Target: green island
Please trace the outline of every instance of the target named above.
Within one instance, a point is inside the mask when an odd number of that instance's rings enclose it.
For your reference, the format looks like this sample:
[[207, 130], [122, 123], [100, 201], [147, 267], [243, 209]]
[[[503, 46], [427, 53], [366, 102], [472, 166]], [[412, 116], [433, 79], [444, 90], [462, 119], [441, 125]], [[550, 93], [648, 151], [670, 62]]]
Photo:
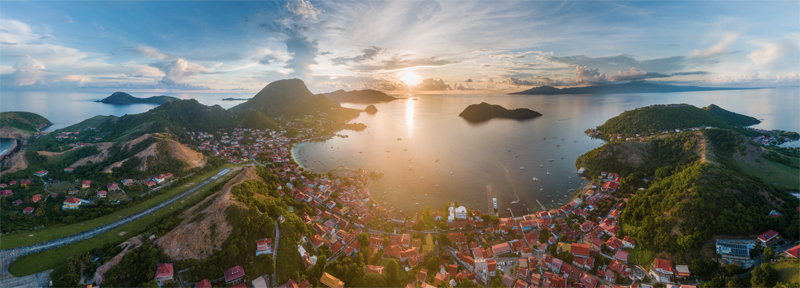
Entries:
[[129, 104], [156, 104], [158, 105], [172, 101], [179, 100], [179, 98], [168, 96], [163, 95], [159, 96], [153, 96], [145, 98], [141, 98], [135, 97], [127, 93], [123, 92], [115, 92], [107, 97], [101, 100], [96, 101], [98, 102], [108, 104], [116, 104], [120, 105]]

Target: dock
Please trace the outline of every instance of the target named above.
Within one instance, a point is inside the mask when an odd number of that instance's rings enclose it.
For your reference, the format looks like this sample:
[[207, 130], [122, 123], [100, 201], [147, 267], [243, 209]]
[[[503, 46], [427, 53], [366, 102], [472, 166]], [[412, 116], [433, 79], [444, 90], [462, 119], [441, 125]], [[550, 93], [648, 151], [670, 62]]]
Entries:
[[547, 210], [537, 198], [536, 201], [539, 205], [541, 207], [542, 211], [547, 211]]

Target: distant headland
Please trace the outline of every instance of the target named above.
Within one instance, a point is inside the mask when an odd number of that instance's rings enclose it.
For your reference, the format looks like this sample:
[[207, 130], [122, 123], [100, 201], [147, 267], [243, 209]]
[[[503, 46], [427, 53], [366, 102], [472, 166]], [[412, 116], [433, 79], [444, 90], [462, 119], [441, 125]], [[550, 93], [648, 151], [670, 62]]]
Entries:
[[117, 104], [121, 105], [128, 104], [158, 104], [158, 105], [180, 99], [175, 97], [162, 95], [160, 96], [154, 96], [146, 98], [138, 98], [124, 92], [116, 92], [103, 99], [95, 102], [110, 104]]
[[470, 122], [480, 122], [487, 121], [493, 118], [501, 118], [521, 120], [526, 120], [542, 116], [542, 114], [538, 112], [525, 108], [521, 108], [510, 110], [498, 105], [493, 105], [483, 102], [482, 103], [469, 105], [458, 115], [461, 117]]
[[621, 84], [606, 84], [590, 86], [561, 88], [557, 88], [550, 86], [542, 86], [533, 88], [519, 92], [509, 93], [511, 95], [552, 95], [575, 94], [615, 94], [638, 93], [662, 93], [679, 92], [702, 91], [727, 90], [758, 89], [760, 88], [733, 88], [711, 87], [685, 86], [680, 86], [664, 84], [659, 84], [642, 81], [632, 81], [632, 82]]
[[224, 98], [221, 100], [226, 101], [247, 101], [251, 99], [252, 98]]

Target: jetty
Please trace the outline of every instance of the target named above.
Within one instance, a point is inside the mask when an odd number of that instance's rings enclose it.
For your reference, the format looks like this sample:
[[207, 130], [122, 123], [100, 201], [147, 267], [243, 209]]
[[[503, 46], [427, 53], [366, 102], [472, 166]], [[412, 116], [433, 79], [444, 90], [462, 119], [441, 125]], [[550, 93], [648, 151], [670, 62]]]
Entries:
[[539, 205], [541, 207], [542, 211], [547, 211], [547, 210], [541, 202], [537, 199], [536, 200], [536, 201]]

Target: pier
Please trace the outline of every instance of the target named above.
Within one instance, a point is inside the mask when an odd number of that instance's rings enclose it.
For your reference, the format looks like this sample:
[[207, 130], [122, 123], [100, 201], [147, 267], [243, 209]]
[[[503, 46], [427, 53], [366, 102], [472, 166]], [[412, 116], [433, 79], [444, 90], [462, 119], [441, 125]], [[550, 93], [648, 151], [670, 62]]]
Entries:
[[547, 211], [547, 210], [537, 198], [536, 201], [539, 205], [541, 207], [542, 211]]

